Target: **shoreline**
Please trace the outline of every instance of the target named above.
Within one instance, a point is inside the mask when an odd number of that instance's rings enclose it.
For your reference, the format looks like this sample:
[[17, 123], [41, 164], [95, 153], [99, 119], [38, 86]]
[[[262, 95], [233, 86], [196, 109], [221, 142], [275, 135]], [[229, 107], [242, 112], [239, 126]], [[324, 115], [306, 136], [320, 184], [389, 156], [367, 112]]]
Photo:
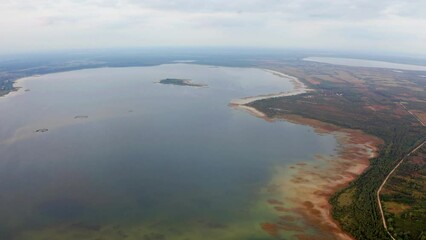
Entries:
[[[327, 123], [292, 115], [276, 118], [268, 118], [264, 113], [246, 105], [254, 101], [272, 98], [298, 95], [312, 91], [297, 78], [282, 73], [267, 69], [264, 70], [285, 78], [294, 83], [294, 89], [291, 91], [272, 94], [249, 97], [237, 100], [231, 100], [230, 106], [246, 111], [253, 115], [269, 121], [284, 120], [298, 124], [306, 125], [312, 127], [318, 134], [332, 134], [336, 139], [338, 147], [338, 156], [334, 156], [327, 159], [323, 156], [318, 156], [317, 161], [303, 165], [290, 166], [289, 169], [280, 169], [277, 171], [290, 171], [291, 179], [282, 179], [278, 183], [284, 192], [293, 192], [298, 194], [295, 197], [283, 196], [285, 201], [292, 201], [296, 207], [291, 208], [287, 211], [298, 215], [305, 220], [306, 224], [317, 227], [321, 231], [330, 231], [335, 235], [336, 239], [354, 239], [341, 230], [331, 215], [331, 206], [328, 202], [329, 198], [338, 190], [344, 187], [365, 171], [369, 166], [369, 159], [375, 156], [380, 140], [374, 139], [375, 137], [366, 134], [358, 130], [346, 129]], [[13, 84], [17, 84], [17, 91], [11, 92], [4, 96], [13, 96], [23, 94], [25, 89], [25, 82], [39, 76], [31, 76], [19, 79]], [[298, 239], [312, 239], [312, 236], [305, 236], [303, 232], [295, 231]], [[322, 165], [330, 163], [329, 169], [318, 172], [319, 165]], [[278, 174], [277, 178], [281, 178], [283, 174]], [[285, 211], [277, 210], [281, 215]], [[294, 191], [288, 191], [294, 187]], [[303, 201], [299, 199], [303, 196]], [[323, 239], [332, 239], [328, 237]]]
[[[294, 237], [301, 240], [310, 239], [335, 239], [354, 240], [352, 236], [341, 229], [339, 225], [332, 215], [332, 206], [329, 201], [332, 195], [345, 187], [363, 173], [370, 165], [369, 160], [378, 155], [378, 146], [384, 142], [375, 136], [369, 135], [359, 130], [343, 128], [332, 124], [296, 115], [289, 114], [275, 118], [271, 118], [257, 109], [246, 105], [254, 101], [272, 98], [298, 95], [312, 91], [305, 84], [295, 77], [268, 69], [264, 70], [287, 79], [294, 83], [293, 91], [256, 96], [233, 100], [229, 104], [231, 108], [242, 110], [270, 122], [281, 120], [312, 127], [317, 134], [331, 134], [336, 140], [336, 155], [322, 156], [318, 155], [314, 161], [298, 163], [287, 167], [279, 168], [268, 188], [283, 194], [281, 198], [271, 201], [288, 203], [292, 207], [285, 207], [278, 205], [271, 205], [280, 216], [277, 222], [262, 223], [261, 227], [272, 236], [278, 236], [280, 231], [292, 232]], [[285, 219], [301, 218], [304, 224], [316, 229], [317, 236], [303, 231], [303, 227]]]
[[34, 78], [37, 78], [41, 76], [42, 75], [31, 75], [33, 76], [28, 76], [20, 78], [17, 79], [13, 81], [13, 89], [7, 92], [6, 94], [0, 95], [0, 100], [3, 99], [7, 99], [11, 97], [17, 96], [22, 94], [27, 90], [25, 87], [25, 82], [26, 82]]
[[[302, 82], [297, 78], [274, 70], [261, 68], [263, 69], [260, 69], [270, 73], [271, 73], [282, 78], [284, 78], [288, 80], [292, 83], [293, 83], [294, 89], [286, 92], [281, 92], [263, 95], [261, 95], [246, 97], [238, 99], [234, 99], [228, 104], [232, 107], [240, 107], [242, 106], [258, 100], [268, 99], [273, 98], [279, 97], [292, 96], [302, 94], [313, 91], [314, 90], [310, 89]], [[254, 108], [249, 111], [258, 112], [258, 111]], [[246, 106], [242, 108], [248, 110], [247, 108], [252, 108], [250, 107]]]
[[[352, 236], [341, 229], [339, 225], [332, 215], [332, 206], [329, 201], [330, 197], [336, 192], [342, 189], [362, 174], [370, 165], [368, 161], [378, 155], [378, 146], [382, 144], [382, 140], [374, 136], [366, 134], [359, 130], [342, 128], [335, 125], [295, 115], [287, 115], [276, 119], [312, 127], [316, 133], [330, 135], [334, 136], [337, 142], [336, 155], [316, 155], [315, 161], [303, 162], [277, 169], [277, 173], [273, 179], [271, 184], [278, 186], [283, 201], [288, 203], [292, 206], [285, 212], [278, 212], [285, 215], [280, 217], [291, 216], [296, 216], [302, 219], [305, 224], [315, 229], [317, 233], [313, 234], [295, 230], [294, 232], [296, 239], [304, 240], [307, 239], [335, 239], [354, 240]], [[270, 224], [284, 224], [280, 222]]]

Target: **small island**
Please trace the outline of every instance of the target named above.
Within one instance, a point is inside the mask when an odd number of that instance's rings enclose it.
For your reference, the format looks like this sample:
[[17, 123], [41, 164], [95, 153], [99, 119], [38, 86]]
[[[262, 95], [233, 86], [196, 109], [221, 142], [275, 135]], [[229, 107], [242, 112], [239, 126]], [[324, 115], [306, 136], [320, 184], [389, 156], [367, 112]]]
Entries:
[[166, 79], [160, 80], [159, 83], [164, 84], [169, 84], [181, 86], [185, 86], [200, 87], [205, 87], [208, 85], [202, 84], [193, 83], [191, 80], [185, 79], [178, 79], [172, 78], [168, 78]]
[[43, 133], [48, 131], [48, 129], [46, 128], [43, 128], [35, 130], [36, 133]]

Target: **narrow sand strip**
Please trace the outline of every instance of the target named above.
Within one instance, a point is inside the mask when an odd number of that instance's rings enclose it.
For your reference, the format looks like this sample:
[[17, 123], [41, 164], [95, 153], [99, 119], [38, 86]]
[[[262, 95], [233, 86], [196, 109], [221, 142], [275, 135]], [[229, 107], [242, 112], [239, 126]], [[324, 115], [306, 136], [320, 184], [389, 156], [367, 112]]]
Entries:
[[23, 94], [26, 90], [26, 82], [29, 81], [33, 80], [35, 78], [40, 77], [40, 75], [32, 75], [34, 76], [30, 76], [17, 79], [13, 81], [13, 86], [15, 89], [2, 96], [0, 96], [0, 100], [8, 99], [9, 98]]
[[[297, 78], [283, 73], [268, 69], [262, 69], [264, 70], [271, 73], [275, 75], [286, 79], [292, 83], [293, 83], [294, 87], [293, 91], [275, 93], [271, 94], [254, 96], [238, 99], [235, 99], [230, 102], [230, 106], [235, 106], [235, 107], [247, 104], [257, 100], [261, 100], [266, 99], [279, 97], [292, 96], [301, 94], [306, 93], [312, 91], [312, 89], [307, 88], [307, 86]], [[248, 110], [246, 105], [245, 111], [246, 110]]]

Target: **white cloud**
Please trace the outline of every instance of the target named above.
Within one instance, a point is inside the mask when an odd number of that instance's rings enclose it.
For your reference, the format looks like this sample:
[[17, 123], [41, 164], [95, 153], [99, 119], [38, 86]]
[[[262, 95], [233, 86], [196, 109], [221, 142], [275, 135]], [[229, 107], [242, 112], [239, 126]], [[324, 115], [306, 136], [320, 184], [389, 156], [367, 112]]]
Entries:
[[325, 48], [330, 49], [395, 51], [426, 54], [426, 1], [420, 0], [404, 1], [396, 0], [233, 0], [81, 0], [0, 0], [0, 52], [8, 52], [66, 48], [140, 47], [147, 46], [197, 46], [218, 45], [235, 46]]

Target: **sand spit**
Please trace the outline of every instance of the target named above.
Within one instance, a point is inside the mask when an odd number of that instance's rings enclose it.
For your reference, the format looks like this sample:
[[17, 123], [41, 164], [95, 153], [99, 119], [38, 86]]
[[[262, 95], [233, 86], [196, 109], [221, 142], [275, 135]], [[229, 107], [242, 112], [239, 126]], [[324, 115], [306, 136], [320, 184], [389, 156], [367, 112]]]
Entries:
[[308, 89], [306, 85], [297, 78], [283, 73], [268, 69], [262, 69], [264, 70], [271, 73], [275, 75], [286, 79], [290, 81], [294, 85], [294, 89], [292, 91], [286, 92], [282, 92], [264, 95], [255, 96], [238, 99], [235, 99], [230, 102], [230, 106], [237, 107], [253, 102], [253, 101], [266, 99], [278, 97], [292, 96], [301, 94], [306, 93], [312, 91], [311, 89]]
[[[312, 127], [319, 134], [331, 134], [336, 138], [338, 145], [335, 155], [325, 156], [317, 155], [316, 160], [304, 163], [300, 163], [290, 166], [276, 169], [276, 172], [270, 186], [275, 186], [273, 190], [277, 196], [282, 196], [279, 200], [285, 203], [283, 206], [271, 206], [276, 210], [278, 217], [277, 222], [266, 223], [262, 223], [276, 226], [278, 230], [276, 234], [283, 230], [288, 234], [291, 230], [295, 239], [353, 239], [353, 237], [342, 231], [331, 215], [331, 206], [328, 200], [335, 192], [346, 186], [368, 168], [370, 159], [377, 156], [378, 146], [383, 142], [376, 137], [366, 134], [359, 130], [345, 129], [338, 127], [334, 125], [294, 115], [288, 115], [281, 118], [287, 121]], [[291, 217], [299, 220], [298, 225], [291, 221], [286, 221]], [[309, 226], [315, 232], [306, 232], [304, 226]]]

